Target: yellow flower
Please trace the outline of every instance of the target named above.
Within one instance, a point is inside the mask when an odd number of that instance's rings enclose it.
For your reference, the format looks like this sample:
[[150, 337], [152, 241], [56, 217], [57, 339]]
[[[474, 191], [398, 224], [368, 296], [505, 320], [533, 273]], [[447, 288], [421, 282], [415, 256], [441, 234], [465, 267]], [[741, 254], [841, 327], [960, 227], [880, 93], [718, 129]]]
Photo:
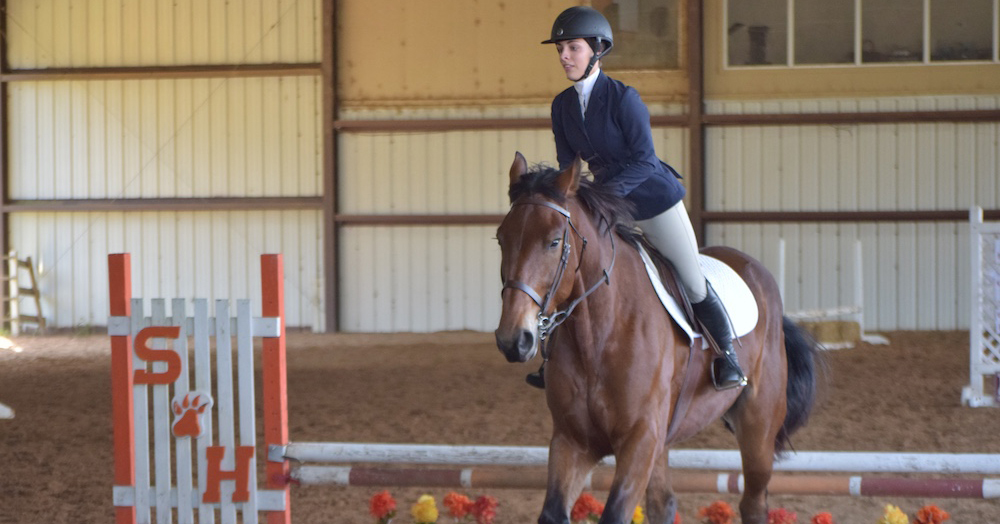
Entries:
[[876, 524], [909, 524], [909, 520], [905, 513], [904, 514], [899, 507], [889, 504], [884, 507], [884, 515]]
[[415, 504], [411, 507], [411, 514], [418, 524], [432, 524], [436, 522], [438, 518], [438, 512], [434, 498], [429, 495], [422, 495]]
[[641, 506], [637, 506], [632, 517], [631, 524], [643, 524], [645, 520], [643, 512]]

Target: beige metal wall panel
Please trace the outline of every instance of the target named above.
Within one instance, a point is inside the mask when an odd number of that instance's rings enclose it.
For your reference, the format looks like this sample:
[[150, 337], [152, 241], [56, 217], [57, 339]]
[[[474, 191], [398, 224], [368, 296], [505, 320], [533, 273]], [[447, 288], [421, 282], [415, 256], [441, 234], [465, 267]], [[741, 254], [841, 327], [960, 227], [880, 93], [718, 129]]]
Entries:
[[[339, 195], [341, 212], [355, 214], [484, 214], [505, 212], [509, 203], [507, 198], [508, 172], [516, 151], [520, 151], [531, 164], [542, 163], [556, 166], [555, 149], [551, 130], [460, 131], [427, 133], [364, 133], [348, 132], [339, 134]], [[653, 133], [654, 144], [659, 156], [670, 163], [683, 174], [687, 167], [687, 132], [678, 128], [654, 128]], [[373, 119], [382, 119], [394, 111], [378, 113]], [[452, 118], [463, 118], [467, 113], [459, 113]]]
[[[969, 311], [968, 228], [966, 223], [923, 224], [919, 223], [845, 223], [841, 224], [804, 223], [798, 224], [713, 224], [708, 227], [708, 243], [726, 245], [743, 250], [762, 261], [783, 287], [786, 311], [794, 312], [831, 309], [861, 305], [863, 326], [870, 331], [905, 329], [948, 330], [967, 328]], [[779, 242], [785, 243], [785, 272], [782, 280]], [[861, 268], [859, 273], [854, 259], [857, 241], [861, 244]], [[861, 301], [855, 294], [861, 278]], [[857, 319], [857, 315], [840, 318]]]
[[[964, 209], [975, 204], [994, 208], [1000, 201], [998, 146], [1000, 123], [903, 123], [893, 124], [714, 127], [707, 131], [707, 208], [714, 211], [906, 210]], [[861, 111], [943, 110], [1000, 105], [999, 97], [960, 101], [952, 99], [856, 100], [854, 107]], [[807, 104], [797, 101], [764, 110], [797, 113], [825, 112], [830, 106], [826, 103]], [[715, 104], [712, 110], [736, 114], [758, 112], [764, 104]]]
[[[1000, 206], [1000, 123], [905, 123], [823, 126], [756, 126], [708, 128], [706, 149], [706, 208], [711, 211], [905, 211], [966, 209], [974, 204], [989, 208]], [[716, 224], [709, 227], [707, 242], [743, 246], [775, 272], [780, 266], [777, 256], [779, 238], [786, 240], [785, 298], [789, 311], [854, 305], [854, 242], [861, 240], [864, 320], [868, 329], [960, 329], [968, 326], [968, 244], [965, 224], [905, 223], [844, 223], [840, 224], [791, 224], [756, 226], [748, 224]], [[940, 110], [1000, 107], [1000, 96], [818, 100], [790, 100], [771, 102], [712, 102], [708, 111], [725, 114]]]
[[[520, 1], [494, 0], [410, 0], [395, 2], [360, 0], [341, 0], [337, 2], [338, 42], [342, 55], [351, 58], [338, 61], [338, 93], [343, 107], [480, 106], [515, 103], [546, 103], [555, 94], [569, 86], [552, 46], [539, 43], [549, 37], [552, 22], [561, 11], [577, 2], [568, 0]], [[682, 70], [617, 70], [611, 75], [637, 87], [650, 100], [681, 102], [687, 79]], [[683, 14], [675, 22], [682, 24]]]
[[7, 38], [10, 68], [17, 69], [135, 66], [163, 66], [201, 64], [238, 64], [319, 62], [321, 54], [320, 0], [88, 0], [36, 1], [13, 0], [7, 3]]
[[321, 175], [320, 85], [318, 79], [310, 77], [209, 79], [13, 83], [9, 87], [9, 120], [11, 128], [19, 131], [10, 135], [10, 196], [14, 199], [27, 199], [315, 196], [322, 194]]
[[42, 298], [43, 313], [52, 328], [106, 325], [108, 312], [107, 253], [128, 252], [132, 254], [133, 296], [145, 298], [189, 298], [226, 299], [251, 298], [259, 311], [260, 291], [259, 254], [282, 253], [284, 257], [287, 325], [323, 330], [321, 211], [233, 211], [229, 212], [55, 213], [18, 213], [11, 216], [11, 245], [16, 246], [19, 256], [31, 256], [39, 268], [38, 283]]
[[345, 213], [364, 214], [373, 213], [384, 214], [487, 214], [504, 212], [508, 204], [507, 196], [508, 172], [516, 151], [521, 151], [530, 162], [556, 163], [550, 131], [513, 131], [464, 131], [433, 133], [367, 134], [342, 134], [340, 138], [340, 210]]
[[495, 226], [387, 227], [345, 227], [341, 234], [341, 268], [342, 276], [340, 325], [345, 332], [429, 332], [447, 330], [466, 330], [491, 331], [496, 328], [500, 313], [499, 248], [495, 242]]

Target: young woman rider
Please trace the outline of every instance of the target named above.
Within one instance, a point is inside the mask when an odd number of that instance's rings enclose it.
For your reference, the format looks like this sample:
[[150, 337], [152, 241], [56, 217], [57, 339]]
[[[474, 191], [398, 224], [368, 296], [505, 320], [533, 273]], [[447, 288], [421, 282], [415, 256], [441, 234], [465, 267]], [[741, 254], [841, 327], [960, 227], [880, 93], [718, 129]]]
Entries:
[[[634, 204], [636, 223], [646, 237], [675, 267], [692, 303], [695, 315], [717, 344], [721, 353], [713, 362], [712, 376], [716, 389], [727, 389], [747, 384], [732, 345], [729, 319], [718, 296], [707, 281], [699, 265], [697, 243], [683, 200], [685, 190], [673, 168], [658, 159], [654, 150], [648, 110], [635, 89], [609, 77], [600, 70], [600, 59], [614, 47], [611, 26], [601, 13], [591, 7], [577, 6], [565, 10], [555, 19], [550, 38], [542, 44], [555, 44], [561, 67], [573, 85], [555, 97], [551, 109], [552, 126], [560, 168], [567, 168], [578, 155], [586, 161], [597, 182]], [[527, 377], [528, 384], [544, 388], [544, 362], [543, 368]]]

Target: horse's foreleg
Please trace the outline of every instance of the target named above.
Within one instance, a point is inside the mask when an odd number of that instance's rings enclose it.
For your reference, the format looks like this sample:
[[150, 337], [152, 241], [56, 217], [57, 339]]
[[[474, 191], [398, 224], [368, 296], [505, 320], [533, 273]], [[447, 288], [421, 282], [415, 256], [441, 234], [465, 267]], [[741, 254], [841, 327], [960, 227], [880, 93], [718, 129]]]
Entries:
[[552, 440], [549, 451], [548, 474], [548, 484], [542, 512], [538, 520], [538, 524], [570, 524], [570, 513], [572, 506], [582, 491], [588, 474], [597, 462], [597, 458], [593, 457], [590, 452], [562, 436], [555, 435]]
[[645, 492], [662, 444], [653, 432], [643, 431], [630, 437], [616, 452], [616, 471], [604, 512], [598, 523], [603, 524], [627, 524], [631, 522], [635, 510]]
[[645, 521], [651, 524], [674, 524], [677, 507], [677, 500], [672, 488], [671, 473], [668, 463], [668, 448], [663, 448], [658, 458], [654, 460], [653, 469], [646, 492]]

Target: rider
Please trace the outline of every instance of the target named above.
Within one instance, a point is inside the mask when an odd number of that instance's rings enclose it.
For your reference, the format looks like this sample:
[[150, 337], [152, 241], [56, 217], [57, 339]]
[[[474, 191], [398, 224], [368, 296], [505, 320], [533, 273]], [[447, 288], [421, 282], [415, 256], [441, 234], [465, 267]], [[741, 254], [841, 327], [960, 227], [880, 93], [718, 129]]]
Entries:
[[[555, 19], [550, 38], [542, 44], [554, 43], [566, 77], [575, 84], [555, 97], [551, 110], [552, 126], [560, 168], [567, 168], [578, 155], [587, 161], [596, 181], [631, 202], [635, 209], [634, 218], [647, 239], [673, 264], [690, 298], [696, 318], [715, 341], [721, 354], [713, 361], [712, 376], [716, 389], [727, 389], [747, 384], [732, 345], [729, 319], [718, 296], [706, 279], [699, 265], [697, 242], [683, 200], [685, 190], [673, 168], [657, 158], [654, 150], [648, 110], [635, 89], [605, 75], [600, 68], [600, 59], [613, 48], [613, 37], [610, 25], [601, 13], [591, 7], [575, 6], [565, 10]], [[544, 388], [544, 367], [526, 377], [529, 384]]]

